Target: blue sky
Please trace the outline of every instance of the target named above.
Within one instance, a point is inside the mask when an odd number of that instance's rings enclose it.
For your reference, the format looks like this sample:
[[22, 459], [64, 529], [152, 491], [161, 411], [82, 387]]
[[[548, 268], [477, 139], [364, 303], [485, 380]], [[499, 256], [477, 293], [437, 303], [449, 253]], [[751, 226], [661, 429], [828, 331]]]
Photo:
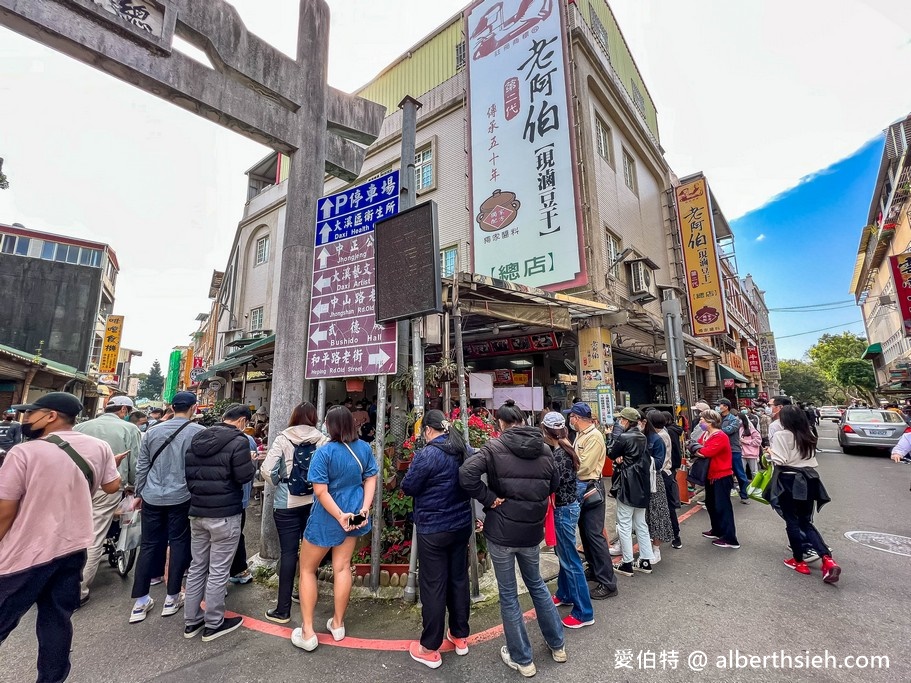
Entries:
[[[850, 156], [804, 179], [795, 187], [775, 197], [766, 204], [732, 222], [739, 270], [742, 277], [751, 272], [759, 287], [765, 290], [769, 309], [846, 301], [852, 298], [848, 293], [861, 231], [866, 221], [883, 147], [883, 136], [878, 136]], [[772, 312], [772, 326], [778, 340], [778, 358], [799, 358], [826, 332], [837, 334], [845, 330], [865, 334], [859, 308], [853, 306], [832, 311], [813, 313]], [[838, 326], [824, 332], [789, 336], [832, 326]]]

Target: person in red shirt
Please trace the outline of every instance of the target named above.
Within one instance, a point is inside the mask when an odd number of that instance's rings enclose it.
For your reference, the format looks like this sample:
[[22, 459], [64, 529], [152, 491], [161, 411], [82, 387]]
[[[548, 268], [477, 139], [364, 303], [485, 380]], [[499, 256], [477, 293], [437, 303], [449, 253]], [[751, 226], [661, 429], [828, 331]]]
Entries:
[[733, 465], [730, 441], [725, 433], [721, 429], [722, 416], [715, 410], [705, 410], [700, 415], [701, 423], [705, 430], [699, 440], [701, 447], [698, 451], [698, 455], [710, 459], [705, 494], [705, 504], [711, 523], [711, 529], [702, 534], [704, 538], [712, 539], [713, 545], [721, 548], [739, 549], [740, 545], [737, 539], [733, 509], [729, 493], [733, 483]]

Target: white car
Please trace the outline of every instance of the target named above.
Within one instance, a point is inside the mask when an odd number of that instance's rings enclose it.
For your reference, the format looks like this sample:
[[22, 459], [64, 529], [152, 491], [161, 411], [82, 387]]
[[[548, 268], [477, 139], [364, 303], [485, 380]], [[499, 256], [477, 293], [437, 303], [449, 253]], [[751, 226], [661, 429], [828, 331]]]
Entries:
[[837, 406], [820, 406], [819, 411], [820, 419], [825, 420], [832, 419], [835, 423], [839, 422], [844, 412], [844, 411]]

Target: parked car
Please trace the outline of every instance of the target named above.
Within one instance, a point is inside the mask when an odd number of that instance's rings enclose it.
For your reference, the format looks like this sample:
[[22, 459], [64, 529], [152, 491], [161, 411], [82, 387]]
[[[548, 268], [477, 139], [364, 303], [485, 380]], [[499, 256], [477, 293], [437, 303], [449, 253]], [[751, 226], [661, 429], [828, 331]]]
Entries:
[[897, 443], [903, 434], [911, 431], [911, 427], [905, 421], [902, 416], [892, 411], [873, 408], [853, 408], [847, 410], [840, 423], [838, 435], [838, 442], [845, 454], [855, 453], [858, 448], [864, 447], [891, 450]]
[[833, 406], [821, 406], [819, 409], [820, 419], [825, 420], [831, 419], [836, 423], [840, 421], [844, 411], [837, 406]]

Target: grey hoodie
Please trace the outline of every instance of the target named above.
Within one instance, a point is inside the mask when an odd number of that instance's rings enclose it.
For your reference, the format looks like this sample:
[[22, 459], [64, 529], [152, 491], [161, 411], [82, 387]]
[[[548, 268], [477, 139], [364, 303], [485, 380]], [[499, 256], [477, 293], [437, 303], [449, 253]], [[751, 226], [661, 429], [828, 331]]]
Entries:
[[190, 500], [190, 493], [187, 487], [184, 467], [186, 454], [189, 450], [192, 437], [206, 428], [197, 424], [187, 424], [158, 457], [150, 471], [149, 467], [151, 458], [172, 433], [189, 421], [185, 418], [175, 417], [168, 421], [159, 423], [147, 431], [144, 436], [137, 465], [136, 478], [136, 492], [145, 502], [160, 506], [181, 504]]
[[261, 473], [264, 479], [276, 486], [273, 502], [273, 509], [282, 509], [293, 508], [311, 504], [313, 495], [299, 496], [291, 495], [288, 490], [288, 484], [281, 480], [289, 477], [293, 463], [293, 454], [296, 446], [304, 442], [311, 443], [318, 447], [328, 443], [329, 439], [320, 430], [306, 424], [287, 428], [274, 440], [261, 467]]

